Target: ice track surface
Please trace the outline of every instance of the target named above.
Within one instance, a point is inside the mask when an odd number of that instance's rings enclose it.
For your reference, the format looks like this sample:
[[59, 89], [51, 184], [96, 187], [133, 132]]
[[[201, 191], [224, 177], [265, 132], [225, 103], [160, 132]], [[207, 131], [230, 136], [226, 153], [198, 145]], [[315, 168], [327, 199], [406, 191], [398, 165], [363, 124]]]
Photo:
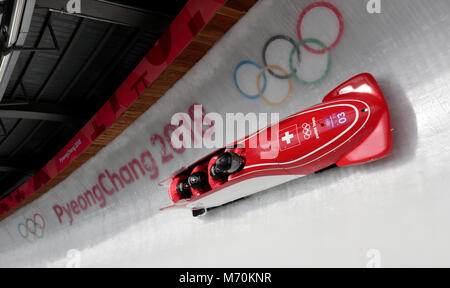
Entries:
[[[240, 22], [180, 81], [154, 106], [112, 143], [65, 181], [41, 198], [0, 223], [0, 266], [23, 266], [64, 267], [77, 254], [81, 267], [102, 266], [191, 267], [253, 266], [260, 267], [345, 266], [364, 267], [375, 264], [383, 266], [450, 266], [450, 208], [449, 178], [450, 142], [450, 2], [446, 0], [401, 0], [381, 1], [381, 14], [369, 14], [366, 10], [367, 1], [353, 0], [329, 1], [341, 11], [344, 24], [343, 36], [331, 53], [330, 73], [317, 85], [305, 86], [293, 80], [293, 94], [288, 103], [280, 107], [269, 106], [261, 99], [249, 100], [236, 91], [232, 73], [239, 61], [250, 60], [263, 65], [261, 54], [264, 44], [273, 35], [284, 34], [298, 41], [296, 28], [298, 16], [312, 1], [275, 1], [263, 0], [256, 4]], [[194, 220], [188, 210], [160, 212], [159, 208], [170, 204], [165, 189], [156, 184], [181, 166], [207, 154], [208, 150], [199, 149], [175, 155], [171, 161], [162, 165], [159, 148], [151, 145], [149, 138], [156, 133], [161, 134], [173, 113], [186, 111], [192, 103], [202, 103], [208, 112], [279, 112], [284, 117], [317, 103], [338, 84], [361, 72], [371, 72], [378, 81], [390, 107], [394, 130], [394, 153], [388, 158], [370, 164], [348, 168], [339, 168], [296, 180], [211, 212], [205, 217]], [[145, 150], [150, 150], [157, 161], [159, 171], [157, 179], [142, 179], [113, 195], [105, 197], [105, 207], [93, 206], [73, 218], [71, 226], [67, 215], [59, 223], [52, 206], [65, 204], [96, 184], [98, 175], [106, 170], [115, 171]], [[305, 16], [303, 26], [305, 37], [315, 37], [330, 46], [338, 31], [338, 19], [328, 9], [316, 8]], [[298, 73], [311, 80], [320, 76], [326, 64], [326, 56], [313, 54], [301, 47], [302, 62]], [[39, 239], [24, 239], [18, 232], [18, 226], [38, 212], [45, 220], [44, 235]], [[267, 49], [268, 62], [282, 66], [286, 71], [291, 47], [289, 42], [277, 41]], [[280, 100], [287, 88], [287, 80], [278, 80], [268, 74], [266, 95], [273, 101]], [[238, 82], [246, 91], [256, 93], [256, 73], [247, 67], [238, 73]]]

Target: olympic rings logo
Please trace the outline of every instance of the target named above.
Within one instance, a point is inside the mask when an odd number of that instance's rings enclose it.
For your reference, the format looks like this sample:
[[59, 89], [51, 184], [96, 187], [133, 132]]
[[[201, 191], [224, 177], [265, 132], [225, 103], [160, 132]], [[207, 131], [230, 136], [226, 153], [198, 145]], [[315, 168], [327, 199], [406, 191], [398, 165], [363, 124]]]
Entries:
[[33, 218], [27, 218], [25, 222], [26, 223], [22, 223], [18, 224], [18, 231], [22, 238], [27, 240], [28, 242], [33, 243], [35, 240], [43, 238], [44, 234], [44, 230], [46, 226], [46, 223], [44, 219], [40, 214], [36, 213], [37, 214], [34, 214]]
[[[240, 94], [249, 99], [254, 99], [261, 98], [267, 104], [271, 106], [280, 106], [285, 104], [289, 99], [292, 93], [293, 88], [292, 79], [294, 79], [302, 85], [307, 86], [315, 85], [320, 83], [327, 77], [331, 67], [331, 55], [329, 52], [339, 44], [343, 34], [344, 24], [342, 15], [336, 7], [327, 2], [315, 2], [306, 7], [299, 16], [297, 23], [297, 30], [298, 42], [286, 35], [277, 35], [273, 36], [267, 40], [263, 47], [262, 56], [263, 67], [252, 60], [246, 60], [242, 61], [235, 67], [233, 79], [236, 88]], [[314, 38], [303, 38], [301, 27], [306, 14], [316, 7], [322, 7], [327, 8], [335, 14], [339, 23], [339, 32], [334, 42], [327, 47], [322, 41]], [[294, 54], [296, 54], [297, 66], [301, 64], [301, 54], [300, 47], [304, 47], [308, 51], [314, 54], [323, 54], [327, 53], [327, 61], [325, 70], [321, 76], [316, 80], [308, 81], [301, 78], [298, 74], [294, 64]], [[293, 47], [289, 55], [289, 72], [278, 65], [271, 65], [267, 63], [266, 51], [271, 43], [278, 40], [283, 40], [289, 42]], [[259, 71], [257, 77], [257, 89], [258, 93], [253, 95], [247, 93], [242, 90], [238, 83], [237, 75], [240, 68], [245, 65], [250, 65], [256, 67]], [[267, 78], [266, 71], [272, 76], [279, 79], [288, 81], [289, 88], [286, 94], [282, 100], [278, 102], [271, 102], [264, 94], [267, 87]], [[307, 44], [316, 44], [320, 49], [313, 48]]]
[[305, 140], [309, 140], [311, 138], [312, 134], [311, 126], [307, 123], [305, 123], [302, 125], [304, 138]]

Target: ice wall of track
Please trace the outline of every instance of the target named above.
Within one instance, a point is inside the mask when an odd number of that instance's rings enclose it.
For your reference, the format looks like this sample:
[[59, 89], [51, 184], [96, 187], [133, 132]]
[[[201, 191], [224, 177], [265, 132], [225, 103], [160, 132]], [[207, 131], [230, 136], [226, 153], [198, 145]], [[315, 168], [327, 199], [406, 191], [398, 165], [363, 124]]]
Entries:
[[[293, 80], [293, 94], [288, 103], [280, 107], [267, 106], [261, 99], [251, 100], [244, 97], [237, 91], [233, 79], [233, 70], [240, 61], [249, 59], [263, 66], [261, 54], [265, 41], [274, 35], [283, 34], [298, 40], [296, 28], [298, 16], [312, 1], [275, 1], [263, 0], [256, 4], [204, 58], [157, 103], [120, 136], [66, 180], [41, 198], [0, 223], [0, 266], [24, 266], [63, 267], [77, 260], [81, 267], [102, 266], [177, 266], [265, 266], [276, 267], [319, 266], [450, 266], [450, 195], [449, 191], [450, 177], [450, 97], [450, 2], [446, 0], [381, 0], [381, 14], [369, 14], [366, 9], [367, 0], [330, 0], [341, 12], [345, 23], [341, 41], [331, 52], [331, 66], [328, 76], [316, 85], [306, 87]], [[290, 182], [210, 213], [205, 217], [196, 220], [185, 210], [160, 212], [158, 208], [171, 204], [165, 190], [156, 184], [183, 165], [207, 153], [207, 149], [193, 149], [181, 154], [168, 150], [174, 158], [162, 164], [160, 146], [151, 144], [150, 138], [155, 134], [164, 135], [164, 126], [169, 123], [172, 114], [187, 111], [192, 103], [203, 104], [207, 112], [279, 112], [284, 117], [320, 102], [325, 94], [343, 81], [361, 72], [370, 72], [377, 78], [391, 108], [395, 145], [392, 157], [362, 166], [336, 169]], [[158, 173], [153, 169], [153, 180], [148, 174], [111, 196], [106, 195], [103, 209], [98, 203], [70, 219], [65, 215], [59, 221], [53, 209], [54, 205], [65, 205], [98, 182], [98, 176], [107, 170], [114, 172], [147, 150], [152, 153], [158, 168]], [[316, 8], [307, 15], [302, 26], [305, 36], [317, 38], [329, 46], [338, 31], [336, 17], [328, 9]], [[326, 56], [312, 54], [302, 48], [302, 63], [298, 72], [306, 79], [313, 79], [323, 72]], [[45, 221], [42, 238], [20, 236], [18, 227], [38, 212]], [[279, 41], [270, 46], [267, 52], [268, 61], [288, 69], [289, 44]], [[266, 96], [274, 101], [281, 99], [287, 88], [287, 82], [268, 76]], [[256, 92], [256, 73], [247, 67], [238, 73], [238, 83], [246, 90]]]

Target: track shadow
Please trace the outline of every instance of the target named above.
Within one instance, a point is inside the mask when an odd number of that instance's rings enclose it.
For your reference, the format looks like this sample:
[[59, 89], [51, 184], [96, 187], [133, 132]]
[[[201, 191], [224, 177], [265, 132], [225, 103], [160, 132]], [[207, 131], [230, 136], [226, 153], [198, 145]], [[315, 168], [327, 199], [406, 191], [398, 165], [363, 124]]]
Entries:
[[401, 87], [397, 85], [390, 79], [381, 77], [377, 81], [380, 87], [383, 92], [388, 103], [391, 115], [391, 120], [394, 131], [393, 151], [391, 155], [384, 159], [368, 164], [373, 167], [383, 169], [396, 166], [401, 166], [406, 164], [410, 161], [414, 159], [417, 150], [418, 134], [417, 121], [415, 112], [411, 103], [406, 94]]

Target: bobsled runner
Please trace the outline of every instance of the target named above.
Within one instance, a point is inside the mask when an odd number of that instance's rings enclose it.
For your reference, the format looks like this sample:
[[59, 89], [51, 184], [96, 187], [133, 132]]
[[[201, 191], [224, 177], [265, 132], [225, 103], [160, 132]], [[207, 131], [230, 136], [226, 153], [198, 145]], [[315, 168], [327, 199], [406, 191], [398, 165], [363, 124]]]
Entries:
[[[189, 166], [178, 171], [172, 177], [160, 183], [169, 183], [169, 195], [174, 204], [161, 210], [173, 208], [187, 208], [192, 210], [194, 216], [204, 215], [209, 209], [215, 208], [300, 177], [332, 167], [341, 167], [366, 163], [385, 157], [392, 152], [392, 129], [388, 107], [381, 91], [372, 75], [365, 73], [356, 76], [337, 87], [324, 98], [323, 102], [308, 109], [297, 113], [283, 120], [213, 152]], [[263, 146], [260, 139], [266, 139]]]

